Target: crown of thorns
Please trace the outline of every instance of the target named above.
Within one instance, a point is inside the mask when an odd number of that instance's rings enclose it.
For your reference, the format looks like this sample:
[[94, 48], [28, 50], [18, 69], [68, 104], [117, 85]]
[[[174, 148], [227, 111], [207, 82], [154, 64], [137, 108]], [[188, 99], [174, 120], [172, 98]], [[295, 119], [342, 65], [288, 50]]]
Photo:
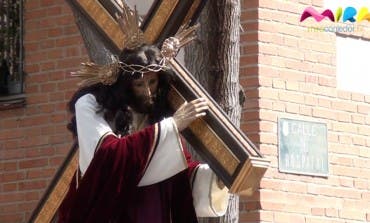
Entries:
[[[174, 37], [167, 38], [163, 43], [160, 50], [162, 57], [161, 61], [157, 64], [150, 64], [145, 66], [137, 64], [128, 64], [121, 61], [114, 57], [113, 59], [113, 63], [104, 65], [99, 65], [91, 62], [81, 63], [81, 69], [70, 74], [73, 76], [79, 77], [83, 79], [78, 85], [82, 87], [89, 86], [99, 83], [106, 85], [113, 85], [117, 80], [121, 69], [125, 75], [129, 74], [139, 73], [143, 74], [151, 71], [155, 73], [168, 68], [167, 62], [176, 56], [180, 48], [192, 41], [196, 36], [195, 32], [199, 25], [190, 26], [186, 25], [182, 25]], [[146, 43], [143, 33], [138, 24], [139, 18], [136, 8], [132, 11], [125, 2], [121, 0], [122, 12], [117, 17], [117, 21], [124, 35], [124, 48], [130, 49], [134, 49]]]
[[158, 72], [167, 68], [169, 67], [165, 65], [165, 60], [164, 58], [157, 64], [150, 64], [145, 66], [138, 64], [127, 64], [123, 62], [118, 62], [119, 64], [119, 68], [125, 72], [133, 74], [137, 72], [140, 73], [154, 72]]

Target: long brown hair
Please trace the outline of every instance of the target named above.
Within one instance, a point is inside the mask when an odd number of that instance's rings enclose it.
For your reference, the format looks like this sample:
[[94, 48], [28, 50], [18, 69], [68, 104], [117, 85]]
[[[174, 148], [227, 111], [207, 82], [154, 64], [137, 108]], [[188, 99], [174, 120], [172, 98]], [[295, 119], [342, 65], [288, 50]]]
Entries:
[[[112, 86], [104, 85], [100, 83], [87, 87], [78, 89], [72, 97], [68, 104], [68, 109], [73, 115], [70, 122], [68, 123], [67, 128], [72, 132], [74, 136], [77, 136], [77, 132], [75, 112], [75, 104], [79, 98], [86, 94], [93, 94], [101, 108], [98, 112], [104, 112], [104, 118], [110, 122], [114, 122], [115, 126], [116, 134], [127, 135], [129, 132], [129, 127], [132, 122], [132, 114], [128, 108], [133, 98], [133, 93], [131, 89], [131, 81], [142, 77], [142, 73], [133, 73], [129, 74], [126, 72], [121, 70], [117, 81]], [[167, 100], [167, 96], [173, 73], [171, 70], [161, 70], [158, 75], [159, 79], [158, 89], [153, 111], [149, 116], [149, 122], [152, 124], [171, 114]], [[152, 64], [159, 64], [162, 58], [159, 50], [156, 46], [150, 45], [143, 45], [133, 50], [127, 49], [123, 50], [119, 57], [119, 60], [127, 64], [137, 64], [145, 66]]]

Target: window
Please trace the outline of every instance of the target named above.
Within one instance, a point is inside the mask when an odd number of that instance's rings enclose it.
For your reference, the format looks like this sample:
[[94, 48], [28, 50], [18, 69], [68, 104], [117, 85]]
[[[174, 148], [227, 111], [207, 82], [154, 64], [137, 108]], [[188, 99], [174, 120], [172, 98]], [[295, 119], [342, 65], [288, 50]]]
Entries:
[[2, 0], [0, 4], [0, 110], [21, 106], [24, 104], [23, 85], [23, 43], [23, 0]]

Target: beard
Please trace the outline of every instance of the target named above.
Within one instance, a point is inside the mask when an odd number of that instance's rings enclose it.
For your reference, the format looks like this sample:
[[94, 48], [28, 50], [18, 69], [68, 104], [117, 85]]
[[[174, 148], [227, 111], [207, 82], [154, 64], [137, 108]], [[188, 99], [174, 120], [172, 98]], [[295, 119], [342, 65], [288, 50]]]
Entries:
[[131, 101], [130, 106], [133, 110], [139, 113], [148, 114], [152, 113], [153, 112], [155, 103], [156, 95], [148, 96], [144, 96], [138, 95], [140, 96], [133, 96]]

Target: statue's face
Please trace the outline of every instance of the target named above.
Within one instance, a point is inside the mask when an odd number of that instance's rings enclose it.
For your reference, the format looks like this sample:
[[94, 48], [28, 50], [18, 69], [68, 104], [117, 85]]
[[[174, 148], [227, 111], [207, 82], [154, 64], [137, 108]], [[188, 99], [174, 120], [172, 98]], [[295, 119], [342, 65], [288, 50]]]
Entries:
[[154, 72], [149, 72], [144, 74], [142, 78], [136, 79], [132, 81], [131, 86], [135, 99], [134, 98], [132, 108], [136, 111], [142, 113], [148, 113], [152, 110], [157, 93], [158, 87], [158, 73]]

